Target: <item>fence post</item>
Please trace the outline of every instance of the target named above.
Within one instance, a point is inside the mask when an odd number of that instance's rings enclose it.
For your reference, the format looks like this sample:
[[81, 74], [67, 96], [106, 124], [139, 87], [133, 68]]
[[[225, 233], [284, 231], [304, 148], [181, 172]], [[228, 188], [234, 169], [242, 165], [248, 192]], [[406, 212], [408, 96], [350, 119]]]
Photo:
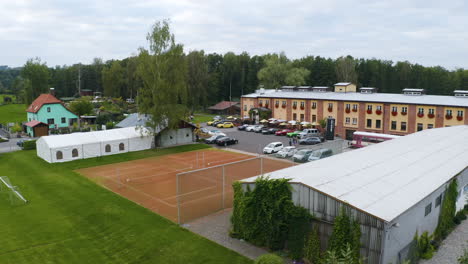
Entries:
[[223, 165], [222, 168], [222, 209], [225, 209], [225, 165]]
[[260, 157], [260, 175], [263, 176], [263, 157]]
[[177, 221], [179, 225], [181, 224], [180, 209], [180, 196], [179, 191], [180, 193], [179, 184], [179, 174], [176, 174], [176, 191], [177, 207]]

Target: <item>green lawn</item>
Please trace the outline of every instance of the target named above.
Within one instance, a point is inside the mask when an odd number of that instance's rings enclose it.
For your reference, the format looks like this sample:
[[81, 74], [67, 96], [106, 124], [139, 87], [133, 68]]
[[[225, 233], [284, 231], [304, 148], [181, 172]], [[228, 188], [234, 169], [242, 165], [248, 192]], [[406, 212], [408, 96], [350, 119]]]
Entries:
[[8, 104], [6, 105], [1, 105], [0, 108], [0, 124], [3, 124], [11, 122], [22, 122], [27, 120], [27, 114], [25, 110], [26, 110], [27, 106], [23, 104]]
[[0, 195], [0, 263], [253, 263], [247, 258], [186, 230], [154, 213], [103, 188], [73, 171], [74, 169], [100, 165], [135, 159], [203, 148], [206, 145], [190, 145], [161, 150], [151, 150], [57, 164], [50, 164], [38, 158], [35, 151], [21, 151], [0, 155], [0, 175], [8, 176], [14, 185], [18, 185], [22, 194], [30, 201], [27, 205], [11, 206], [4, 194]]
[[217, 115], [211, 114], [199, 113], [195, 113], [194, 115], [194, 119], [191, 121], [196, 124], [203, 123], [205, 123], [211, 120], [213, 120], [213, 117]]

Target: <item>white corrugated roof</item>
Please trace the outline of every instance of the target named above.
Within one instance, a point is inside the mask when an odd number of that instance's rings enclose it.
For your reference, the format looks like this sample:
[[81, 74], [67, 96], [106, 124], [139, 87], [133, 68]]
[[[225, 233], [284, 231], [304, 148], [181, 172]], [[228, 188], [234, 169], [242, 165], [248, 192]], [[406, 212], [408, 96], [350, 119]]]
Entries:
[[[380, 93], [372, 93], [366, 94], [353, 92], [349, 93], [321, 92], [323, 93], [307, 92], [302, 92], [280, 91], [270, 90], [272, 91], [265, 90], [268, 97], [273, 98], [315, 99], [322, 100], [353, 101], [370, 102], [393, 103], [409, 104], [432, 105], [458, 106], [463, 107], [468, 107], [468, 102], [467, 98], [452, 96], [430, 95], [414, 96], [410, 96], [402, 94]], [[246, 98], [267, 97], [263, 95], [257, 93], [254, 93], [242, 96]]]
[[[430, 194], [468, 166], [468, 125], [426, 130], [360, 149], [347, 152], [324, 159], [280, 170], [270, 173], [270, 178], [290, 178], [292, 182], [302, 183], [347, 203], [384, 220], [391, 221]], [[243, 181], [252, 182], [255, 177]]]
[[88, 144], [103, 142], [117, 140], [140, 137], [143, 133], [144, 135], [148, 135], [148, 130], [144, 128], [127, 127], [125, 128], [121, 128], [106, 130], [87, 132], [74, 133], [62, 135], [43, 136], [41, 138], [51, 149], [69, 146], [73, 146], [77, 145]]
[[346, 86], [352, 84], [349, 82], [338, 82], [340, 83], [336, 83], [335, 86]]

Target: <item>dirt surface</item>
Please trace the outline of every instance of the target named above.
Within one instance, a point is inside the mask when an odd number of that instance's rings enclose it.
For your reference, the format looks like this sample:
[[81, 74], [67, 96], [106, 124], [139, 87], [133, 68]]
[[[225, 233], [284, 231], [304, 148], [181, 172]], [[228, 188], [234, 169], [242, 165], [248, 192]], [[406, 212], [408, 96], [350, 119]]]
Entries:
[[232, 207], [232, 199], [233, 195], [232, 184], [235, 181], [280, 169], [294, 165], [288, 162], [256, 157], [250, 155], [220, 150], [212, 149], [187, 152], [107, 165], [77, 170], [79, 173], [95, 181], [105, 187], [177, 223], [185, 223], [213, 213], [223, 209]]

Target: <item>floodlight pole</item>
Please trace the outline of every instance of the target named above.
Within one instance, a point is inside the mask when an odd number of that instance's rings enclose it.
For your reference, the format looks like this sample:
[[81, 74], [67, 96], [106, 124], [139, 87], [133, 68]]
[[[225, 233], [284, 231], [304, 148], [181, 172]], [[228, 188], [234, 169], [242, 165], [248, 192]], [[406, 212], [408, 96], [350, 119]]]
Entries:
[[176, 190], [177, 206], [177, 218], [178, 218], [177, 220], [179, 225], [181, 224], [180, 209], [180, 198], [179, 191], [180, 193], [179, 186], [179, 174], [176, 174]]

